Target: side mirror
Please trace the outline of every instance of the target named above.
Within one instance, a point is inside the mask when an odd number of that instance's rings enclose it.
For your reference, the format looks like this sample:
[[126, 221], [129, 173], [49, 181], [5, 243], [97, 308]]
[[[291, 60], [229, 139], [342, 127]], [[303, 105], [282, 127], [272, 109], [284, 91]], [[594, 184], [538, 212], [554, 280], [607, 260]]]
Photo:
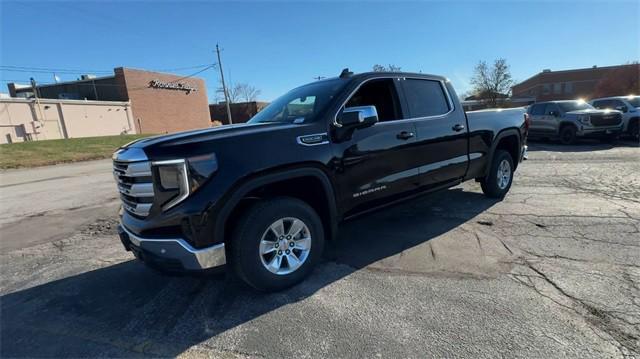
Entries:
[[549, 115], [556, 117], [560, 116], [558, 115], [560, 114], [556, 111], [551, 111], [550, 110]]
[[378, 116], [377, 111], [375, 106], [360, 106], [356, 107], [349, 107], [344, 109], [340, 115], [339, 113], [337, 120], [338, 124], [345, 128], [362, 128], [369, 127], [378, 122]]
[[617, 110], [625, 113], [628, 112], [628, 107], [626, 106], [617, 106], [615, 109]]

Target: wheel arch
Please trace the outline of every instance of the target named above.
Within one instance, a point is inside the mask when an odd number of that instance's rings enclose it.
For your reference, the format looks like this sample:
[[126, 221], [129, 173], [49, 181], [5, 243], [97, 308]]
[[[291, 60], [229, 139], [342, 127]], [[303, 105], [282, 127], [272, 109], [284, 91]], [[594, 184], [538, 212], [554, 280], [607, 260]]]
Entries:
[[485, 172], [485, 179], [489, 174], [493, 162], [495, 153], [498, 149], [505, 149], [512, 155], [514, 166], [514, 172], [517, 167], [519, 162], [521, 143], [521, 135], [519, 130], [515, 128], [507, 128], [499, 132], [495, 137], [490, 150]]
[[[265, 196], [288, 196], [300, 199], [306, 202], [315, 209], [320, 217], [328, 240], [334, 238], [337, 231], [338, 215], [334, 188], [331, 180], [324, 170], [311, 164], [287, 168], [282, 168], [264, 171], [241, 181], [232, 191], [219, 213], [219, 218], [216, 222], [215, 231], [215, 238], [222, 238], [226, 240], [229, 236], [234, 223], [251, 202]], [[301, 190], [301, 185], [310, 185], [305, 190]]]
[[575, 127], [576, 131], [579, 129], [578, 125], [574, 122], [565, 120], [560, 122], [558, 128], [558, 136], [561, 132], [562, 128], [569, 126]]
[[634, 116], [629, 119], [627, 123], [627, 131], [630, 132], [633, 124], [636, 124], [636, 126], [640, 126], [640, 117], [638, 116]]

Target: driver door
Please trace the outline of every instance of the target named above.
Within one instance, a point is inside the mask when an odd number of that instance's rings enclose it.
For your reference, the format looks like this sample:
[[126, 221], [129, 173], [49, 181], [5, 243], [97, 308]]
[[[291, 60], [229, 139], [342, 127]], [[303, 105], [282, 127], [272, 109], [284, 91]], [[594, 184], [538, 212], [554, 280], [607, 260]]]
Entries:
[[559, 123], [560, 110], [557, 104], [553, 103], [547, 103], [544, 112], [543, 120], [542, 121], [542, 125], [544, 133], [552, 134], [556, 134], [559, 130], [558, 121]]
[[398, 80], [394, 78], [368, 80], [352, 95], [343, 108], [363, 106], [376, 106], [379, 122], [369, 127], [355, 130], [350, 138], [333, 144], [336, 167], [336, 175], [341, 205], [347, 215], [385, 203], [418, 187], [419, 183], [419, 153], [416, 144], [416, 128], [414, 120], [404, 120], [404, 110], [399, 99], [397, 86]]

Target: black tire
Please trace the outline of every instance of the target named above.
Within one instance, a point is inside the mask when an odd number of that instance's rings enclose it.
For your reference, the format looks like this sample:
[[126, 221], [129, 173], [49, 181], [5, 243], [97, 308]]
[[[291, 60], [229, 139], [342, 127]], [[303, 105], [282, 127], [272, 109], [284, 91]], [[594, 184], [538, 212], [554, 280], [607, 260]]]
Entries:
[[630, 123], [628, 128], [628, 132], [631, 137], [636, 140], [640, 139], [640, 120], [636, 118], [636, 120]]
[[561, 128], [560, 133], [560, 140], [562, 144], [567, 145], [571, 145], [575, 143], [576, 141], [576, 129], [573, 125], [569, 125]]
[[606, 136], [602, 137], [599, 139], [601, 143], [611, 144], [615, 142], [617, 140], [617, 136], [609, 135], [610, 136]]
[[[481, 180], [481, 187], [484, 194], [488, 197], [502, 199], [510, 189], [513, 180], [514, 164], [512, 157], [507, 151], [501, 150], [497, 150], [491, 163], [491, 167], [489, 171], [489, 175], [485, 178]], [[508, 178], [508, 182], [506, 186], [499, 185], [498, 178], [498, 172], [503, 161], [507, 161], [510, 171]]]
[[[308, 276], [321, 258], [324, 245], [324, 234], [321, 220], [317, 213], [306, 203], [298, 199], [287, 197], [279, 197], [258, 202], [246, 210], [237, 224], [234, 230], [230, 245], [230, 263], [238, 277], [252, 287], [260, 291], [276, 291], [285, 289], [298, 283]], [[308, 228], [311, 238], [310, 250], [300, 267], [288, 274], [277, 274], [270, 271], [263, 265], [263, 257], [260, 253], [260, 243], [264, 234], [268, 232], [272, 223], [284, 218], [293, 218], [301, 220]], [[289, 260], [281, 259], [283, 263]]]

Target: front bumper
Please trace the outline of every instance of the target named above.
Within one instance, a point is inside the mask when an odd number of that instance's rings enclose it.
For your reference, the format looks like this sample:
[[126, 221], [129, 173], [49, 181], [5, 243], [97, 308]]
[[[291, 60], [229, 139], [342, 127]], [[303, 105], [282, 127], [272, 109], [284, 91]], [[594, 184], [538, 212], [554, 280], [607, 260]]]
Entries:
[[596, 127], [582, 128], [577, 134], [578, 136], [589, 137], [611, 136], [620, 135], [622, 132], [622, 126], [617, 126], [615, 127], [608, 127], [604, 128], [600, 127]]
[[151, 266], [158, 267], [172, 271], [200, 271], [220, 266], [226, 263], [225, 247], [224, 243], [214, 245], [210, 247], [199, 249], [194, 248], [182, 238], [159, 239], [151, 238], [143, 238], [134, 234], [123, 226], [119, 224], [118, 231], [121, 240], [126, 250], [132, 251], [137, 258], [142, 261]]

